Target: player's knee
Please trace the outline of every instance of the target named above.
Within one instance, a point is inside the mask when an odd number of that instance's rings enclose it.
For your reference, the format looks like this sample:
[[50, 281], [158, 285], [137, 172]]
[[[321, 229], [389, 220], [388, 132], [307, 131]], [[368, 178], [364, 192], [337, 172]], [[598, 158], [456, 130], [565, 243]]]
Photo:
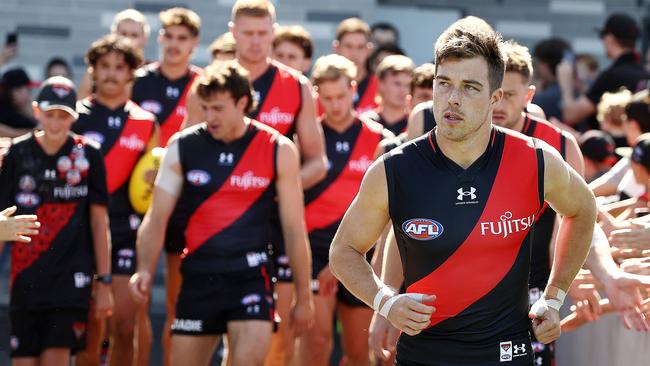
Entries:
[[230, 358], [232, 361], [231, 365], [244, 365], [259, 366], [263, 366], [266, 358], [267, 354], [263, 352], [251, 352], [251, 349], [239, 349], [234, 352], [230, 351]]
[[113, 328], [113, 335], [118, 342], [132, 342], [134, 336], [135, 330], [134, 331], [135, 326], [135, 322], [129, 319], [125, 319], [121, 321], [116, 321], [113, 325], [112, 330]]
[[311, 334], [305, 339], [300, 341], [307, 341], [310, 351], [314, 356], [324, 355], [328, 355], [331, 351], [332, 345], [332, 333], [327, 331], [319, 331], [316, 329], [312, 329]]

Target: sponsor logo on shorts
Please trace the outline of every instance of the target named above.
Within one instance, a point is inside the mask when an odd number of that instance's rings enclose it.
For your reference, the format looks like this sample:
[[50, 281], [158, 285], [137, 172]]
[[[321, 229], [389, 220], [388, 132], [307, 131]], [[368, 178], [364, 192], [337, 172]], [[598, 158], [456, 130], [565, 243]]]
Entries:
[[404, 233], [413, 239], [424, 241], [432, 240], [438, 237], [443, 234], [444, 229], [442, 225], [438, 222], [430, 219], [422, 218], [416, 218], [405, 221], [402, 225], [402, 229]]
[[172, 330], [178, 330], [188, 332], [202, 332], [203, 330], [202, 324], [202, 320], [178, 319], [177, 317], [172, 324]]
[[16, 202], [19, 206], [26, 207], [30, 208], [35, 207], [40, 203], [40, 198], [37, 194], [29, 192], [21, 192], [16, 195]]
[[158, 102], [154, 100], [144, 100], [140, 105], [143, 109], [149, 112], [157, 115], [161, 113], [162, 109], [162, 105]]
[[540, 299], [543, 292], [538, 288], [532, 288], [530, 289], [529, 290], [529, 305], [532, 305]]
[[507, 362], [512, 361], [513, 356], [512, 352], [512, 343], [513, 342], [510, 341], [506, 342], [501, 342], [499, 347], [500, 353], [500, 362]]
[[118, 259], [117, 264], [119, 268], [127, 269], [131, 269], [133, 265], [133, 258], [135, 257], [135, 253], [133, 249], [127, 248], [121, 248], [117, 253]]
[[100, 145], [102, 145], [105, 140], [105, 139], [104, 135], [98, 132], [93, 131], [89, 131], [85, 133], [84, 132], [84, 137], [99, 144]]
[[76, 289], [77, 288], [83, 288], [87, 286], [91, 283], [91, 279], [90, 276], [82, 272], [77, 272], [73, 274], [73, 276]]
[[481, 230], [481, 234], [484, 236], [489, 235], [502, 236], [504, 239], [513, 234], [530, 229], [534, 223], [535, 219], [535, 215], [533, 214], [529, 216], [521, 218], [513, 218], [513, 212], [507, 211], [499, 217], [499, 221], [487, 222], [480, 222]]
[[72, 326], [73, 330], [74, 333], [77, 340], [81, 339], [84, 334], [86, 331], [86, 323], [82, 322], [74, 322]]
[[10, 345], [11, 349], [15, 351], [16, 350], [18, 349], [20, 343], [18, 337], [14, 336], [11, 336], [10, 339]]
[[266, 263], [268, 260], [267, 254], [263, 252], [250, 252], [246, 254], [247, 264], [248, 262], [249, 267], [257, 267], [261, 264]]
[[206, 184], [210, 181], [211, 177], [210, 174], [205, 171], [196, 169], [194, 170], [190, 170], [187, 174], [187, 178], [188, 182], [195, 186], [202, 186]]
[[520, 344], [514, 344], [512, 348], [513, 348], [513, 358], [516, 357], [521, 357], [527, 355], [528, 353], [526, 345], [526, 343], [522, 343]]
[[532, 349], [534, 353], [540, 353], [544, 351], [546, 347], [546, 345], [540, 342], [534, 342], [536, 341], [532, 342]]
[[249, 305], [256, 304], [260, 302], [262, 298], [259, 294], [250, 294], [245, 296], [241, 299], [242, 306], [243, 305]]
[[137, 230], [141, 222], [141, 218], [136, 215], [130, 215], [129, 218], [129, 223], [131, 230]]

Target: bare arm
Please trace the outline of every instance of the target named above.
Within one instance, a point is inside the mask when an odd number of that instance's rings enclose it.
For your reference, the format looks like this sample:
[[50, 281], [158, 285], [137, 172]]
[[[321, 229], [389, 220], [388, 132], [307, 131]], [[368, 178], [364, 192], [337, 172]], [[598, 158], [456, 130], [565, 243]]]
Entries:
[[422, 108], [416, 108], [410, 113], [408, 120], [407, 131], [407, 140], [411, 140], [420, 136], [424, 133], [424, 113]]
[[383, 265], [381, 275], [381, 280], [394, 291], [398, 292], [404, 281], [403, 269], [399, 251], [397, 245], [394, 230], [391, 225], [390, 231], [388, 234], [385, 245]]
[[327, 160], [325, 150], [324, 135], [321, 127], [316, 118], [315, 103], [311, 90], [311, 83], [302, 75], [300, 79], [302, 98], [302, 106], [296, 121], [296, 130], [298, 138], [302, 163], [300, 173], [303, 189], [308, 189], [325, 177], [326, 173]]
[[[111, 273], [110, 256], [111, 250], [110, 233], [108, 225], [108, 210], [106, 205], [90, 204], [90, 225], [92, 234], [97, 274], [104, 275]], [[95, 318], [102, 319], [112, 314], [113, 301], [109, 285], [97, 282], [95, 302]]]

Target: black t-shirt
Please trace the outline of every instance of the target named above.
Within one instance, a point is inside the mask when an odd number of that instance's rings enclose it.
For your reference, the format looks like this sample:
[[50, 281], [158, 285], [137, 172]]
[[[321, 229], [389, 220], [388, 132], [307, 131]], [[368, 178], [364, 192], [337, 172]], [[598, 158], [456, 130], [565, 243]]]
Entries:
[[24, 115], [18, 112], [14, 107], [4, 104], [0, 104], [0, 123], [13, 128], [20, 129], [31, 129], [36, 127], [38, 123], [34, 118]]
[[0, 174], [0, 207], [18, 206], [17, 214], [36, 214], [41, 224], [39, 234], [33, 237], [31, 243], [13, 243], [12, 248], [11, 296], [10, 309], [32, 309], [57, 307], [88, 308], [91, 290], [91, 281], [95, 266], [94, 250], [90, 227], [90, 204], [106, 205], [108, 199], [104, 163], [99, 149], [80, 136], [71, 134], [62, 148], [55, 155], [47, 155], [31, 133], [14, 140], [4, 159]]

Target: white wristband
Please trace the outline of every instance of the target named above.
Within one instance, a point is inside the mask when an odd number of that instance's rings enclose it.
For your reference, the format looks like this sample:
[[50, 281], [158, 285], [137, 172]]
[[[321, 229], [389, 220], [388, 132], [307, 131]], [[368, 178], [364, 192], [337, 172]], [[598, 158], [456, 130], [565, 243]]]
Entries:
[[[566, 292], [563, 290], [555, 286], [552, 287], [554, 287], [557, 289], [557, 293], [555, 297], [555, 299], [548, 299], [547, 297], [547, 302], [551, 300], [556, 300], [560, 302], [560, 306], [564, 301], [566, 296]], [[545, 292], [546, 294], [546, 291]]]
[[394, 303], [400, 298], [406, 296], [411, 298], [416, 301], [421, 302], [425, 294], [415, 293], [407, 293], [395, 295], [388, 299], [384, 304], [379, 312], [380, 315], [387, 319], [390, 311]]
[[394, 292], [392, 291], [388, 288], [384, 286], [382, 286], [378, 291], [375, 296], [373, 302], [373, 310], [378, 311], [379, 311], [379, 307], [381, 303], [381, 301], [385, 296], [389, 296], [389, 297], [394, 295]]

